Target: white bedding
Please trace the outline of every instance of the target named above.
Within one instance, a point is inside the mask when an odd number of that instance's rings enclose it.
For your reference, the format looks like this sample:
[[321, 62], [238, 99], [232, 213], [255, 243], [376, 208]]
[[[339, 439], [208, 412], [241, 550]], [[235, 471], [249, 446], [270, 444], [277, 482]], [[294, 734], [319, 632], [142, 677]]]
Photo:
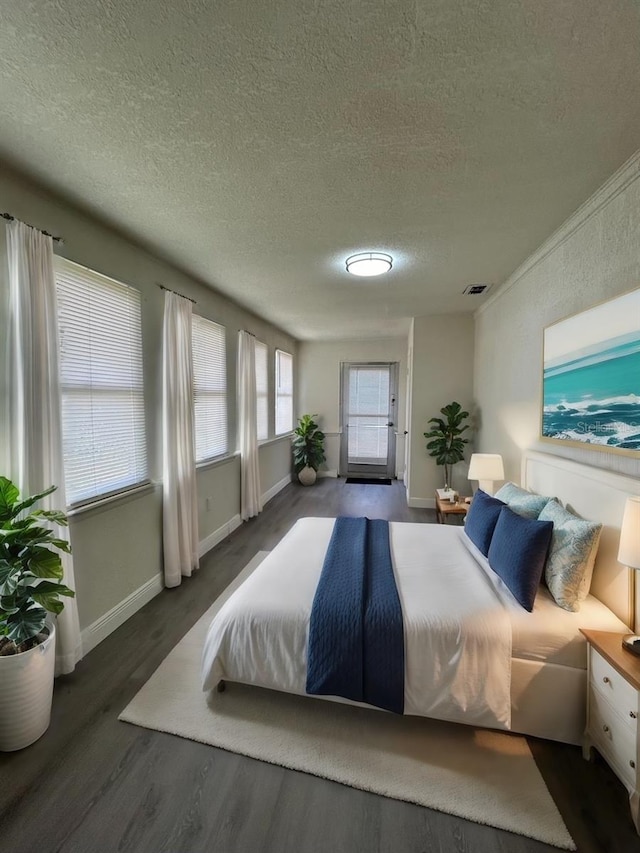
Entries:
[[577, 612], [566, 611], [557, 604], [546, 586], [541, 584], [538, 589], [532, 612], [526, 611], [517, 601], [502, 580], [491, 569], [487, 560], [467, 537], [463, 535], [463, 541], [482, 567], [507, 608], [512, 632], [511, 649], [512, 659], [528, 660], [586, 670], [587, 662], [587, 644], [579, 628], [624, 633], [628, 631], [626, 626], [604, 603], [589, 594]]
[[622, 621], [605, 605], [592, 595], [587, 596], [578, 612], [570, 612], [558, 607], [546, 586], [541, 586], [536, 597], [533, 612], [529, 613], [522, 608], [510, 609], [512, 632], [512, 658], [544, 662], [585, 670], [587, 663], [587, 647], [585, 639], [579, 632], [580, 628], [624, 633], [628, 630]]
[[[510, 728], [511, 705], [510, 694], [511, 628], [509, 611], [518, 606], [503, 588], [467, 539], [461, 527], [391, 522], [390, 527], [391, 554], [405, 622], [405, 713], [504, 729]], [[218, 612], [210, 627], [205, 644], [202, 668], [203, 690], [212, 689], [222, 678], [300, 694], [305, 694], [308, 627], [313, 598], [335, 519], [302, 518]]]

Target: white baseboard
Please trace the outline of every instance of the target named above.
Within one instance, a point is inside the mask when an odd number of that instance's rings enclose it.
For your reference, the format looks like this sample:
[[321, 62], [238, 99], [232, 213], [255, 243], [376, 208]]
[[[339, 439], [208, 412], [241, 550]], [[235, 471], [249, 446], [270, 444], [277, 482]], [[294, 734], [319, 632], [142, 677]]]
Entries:
[[[236, 514], [227, 522], [222, 525], [202, 540], [200, 541], [198, 552], [200, 557], [202, 557], [223, 540], [241, 526], [242, 520], [240, 515]], [[262, 495], [262, 501], [264, 505], [280, 491], [291, 482], [291, 475], [288, 475], [279, 481]]]
[[[163, 575], [159, 574], [152, 578], [128, 596], [122, 601], [81, 632], [83, 655], [87, 655], [91, 650], [164, 589]], [[239, 514], [235, 516], [216, 530], [199, 543], [198, 553], [201, 558], [217, 544], [229, 535], [243, 523]]]
[[262, 495], [262, 499], [263, 505], [269, 501], [285, 487], [292, 482], [292, 476], [289, 474], [283, 478], [279, 481]]
[[228, 536], [242, 524], [242, 520], [239, 514], [236, 514], [227, 522], [222, 525], [202, 540], [200, 541], [198, 549], [198, 554], [200, 558], [202, 557], [216, 545]]
[[81, 638], [83, 655], [87, 655], [90, 651], [163, 590], [164, 586], [162, 575], [158, 574], [153, 577], [81, 632]]
[[[87, 654], [141, 608], [164, 589], [163, 575], [159, 574], [152, 578], [114, 607], [81, 632], [83, 655]], [[237, 529], [242, 523], [241, 515], [237, 514], [199, 542], [198, 553], [200, 558]], [[292, 481], [291, 475], [287, 475], [263, 494], [262, 499], [265, 504]]]
[[407, 504], [409, 507], [416, 508], [435, 509], [435, 498], [414, 498], [407, 495]]
[[318, 478], [338, 478], [338, 471], [335, 469], [330, 469], [328, 470], [320, 470], [316, 473]]

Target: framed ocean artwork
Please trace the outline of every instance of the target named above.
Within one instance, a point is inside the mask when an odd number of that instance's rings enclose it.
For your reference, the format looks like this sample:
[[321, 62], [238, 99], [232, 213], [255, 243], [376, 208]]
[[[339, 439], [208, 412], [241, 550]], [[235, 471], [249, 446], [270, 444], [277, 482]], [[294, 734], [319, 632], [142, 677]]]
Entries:
[[630, 455], [640, 454], [640, 288], [544, 328], [543, 355], [543, 374], [542, 439]]

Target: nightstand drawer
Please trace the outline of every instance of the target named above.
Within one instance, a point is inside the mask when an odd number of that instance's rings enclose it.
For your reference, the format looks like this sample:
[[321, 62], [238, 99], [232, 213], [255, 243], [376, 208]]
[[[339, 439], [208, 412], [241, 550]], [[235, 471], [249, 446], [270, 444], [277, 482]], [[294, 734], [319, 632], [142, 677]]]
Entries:
[[636, 736], [636, 731], [630, 729], [598, 691], [591, 689], [589, 697], [589, 730], [594, 742], [604, 758], [612, 762], [614, 766], [625, 782], [635, 787], [636, 779], [636, 769], [635, 765], [637, 757]]
[[634, 687], [630, 684], [600, 655], [592, 647], [591, 652], [591, 685], [614, 706], [622, 718], [631, 726], [635, 728], [638, 709], [638, 694]]

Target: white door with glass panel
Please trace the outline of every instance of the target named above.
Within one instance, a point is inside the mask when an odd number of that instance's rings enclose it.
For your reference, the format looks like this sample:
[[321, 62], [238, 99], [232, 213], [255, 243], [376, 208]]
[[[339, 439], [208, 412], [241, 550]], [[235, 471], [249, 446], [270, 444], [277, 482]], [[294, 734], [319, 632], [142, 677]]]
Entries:
[[396, 396], [398, 365], [394, 363], [343, 363], [341, 376], [342, 424], [340, 472], [341, 476], [371, 478], [389, 478], [395, 476]]

